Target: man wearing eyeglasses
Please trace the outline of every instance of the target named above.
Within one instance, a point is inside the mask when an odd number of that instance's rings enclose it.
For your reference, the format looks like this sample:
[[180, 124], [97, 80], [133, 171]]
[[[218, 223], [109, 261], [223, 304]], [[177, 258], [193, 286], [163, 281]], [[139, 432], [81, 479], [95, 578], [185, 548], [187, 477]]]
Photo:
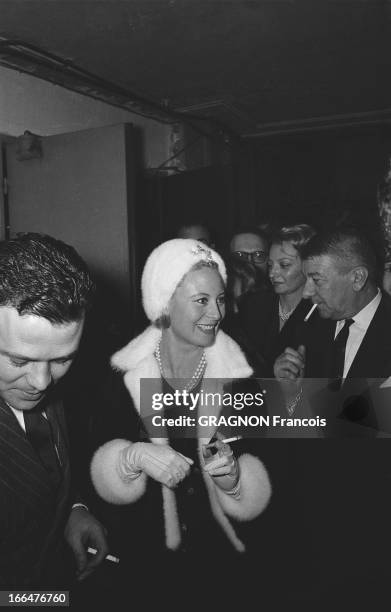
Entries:
[[240, 259], [248, 261], [251, 263], [265, 275], [267, 271], [268, 251], [268, 240], [265, 234], [256, 228], [248, 228], [233, 235], [230, 244], [230, 250], [231, 254]]

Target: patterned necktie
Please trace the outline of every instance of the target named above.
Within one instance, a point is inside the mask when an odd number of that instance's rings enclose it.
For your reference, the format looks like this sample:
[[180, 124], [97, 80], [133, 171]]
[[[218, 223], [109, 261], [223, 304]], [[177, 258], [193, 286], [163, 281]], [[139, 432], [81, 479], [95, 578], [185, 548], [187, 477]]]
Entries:
[[348, 339], [350, 326], [354, 323], [354, 319], [346, 319], [344, 325], [334, 340], [333, 344], [330, 368], [330, 375], [329, 388], [332, 390], [339, 390], [342, 385], [345, 360], [345, 354], [347, 341]]
[[26, 435], [28, 439], [40, 458], [41, 462], [48, 472], [52, 482], [56, 488], [59, 486], [62, 477], [60, 465], [53, 437], [51, 425], [41, 410], [27, 410], [23, 412], [26, 430]]

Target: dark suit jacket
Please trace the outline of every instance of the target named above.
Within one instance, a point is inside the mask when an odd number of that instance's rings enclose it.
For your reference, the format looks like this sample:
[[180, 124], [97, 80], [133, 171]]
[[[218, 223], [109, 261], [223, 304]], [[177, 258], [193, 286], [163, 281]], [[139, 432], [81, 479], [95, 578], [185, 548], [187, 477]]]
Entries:
[[318, 379], [315, 385], [319, 391], [312, 393], [311, 401], [317, 414], [321, 413], [333, 420], [332, 428], [329, 433], [341, 435], [376, 435], [379, 420], [384, 421], [383, 415], [378, 413], [384, 411], [385, 402], [377, 403], [373, 402], [374, 395], [373, 391], [379, 388], [382, 382], [391, 375], [391, 301], [388, 296], [383, 295], [379, 305], [350, 368], [341, 390], [337, 392], [328, 391], [328, 378], [330, 370], [331, 355], [336, 325], [335, 321], [323, 321], [323, 325], [318, 326], [317, 333], [308, 338], [306, 349], [306, 364], [305, 377], [311, 379]]
[[280, 331], [279, 326], [279, 297], [274, 293], [264, 290], [248, 294], [241, 303], [239, 315], [241, 325], [249, 338], [251, 338], [257, 351], [263, 356], [266, 365], [265, 370], [258, 375], [266, 377], [274, 377], [273, 368], [275, 360], [288, 346], [295, 349], [301, 344], [307, 344], [307, 337], [316, 334], [320, 319], [317, 310], [312, 314], [308, 322], [303, 321], [312, 306], [311, 300], [302, 299]]
[[[347, 379], [364, 378], [385, 378], [391, 374], [391, 300], [387, 295], [383, 295], [379, 305], [356, 355], [347, 375]], [[310, 377], [323, 377], [327, 378], [330, 370], [330, 360], [336, 325], [335, 321], [326, 320], [318, 327], [317, 334], [308, 339], [306, 361], [306, 367], [305, 376]]]
[[[388, 559], [391, 542], [390, 518], [391, 512], [391, 497], [389, 457], [389, 439], [378, 439], [376, 428], [365, 426], [365, 417], [379, 416], [373, 411], [372, 400], [381, 393], [376, 382], [391, 375], [391, 309], [389, 300], [384, 295], [358, 352], [341, 393], [327, 393], [329, 358], [335, 330], [335, 322], [320, 319], [316, 332], [306, 338], [307, 360], [307, 376], [321, 377], [319, 394], [311, 397], [317, 411], [324, 410], [324, 414], [344, 408], [350, 385], [357, 391], [354, 380], [359, 376], [364, 389], [352, 395], [355, 399], [350, 411], [367, 410], [366, 400], [371, 396], [369, 413], [354, 422], [340, 418], [336, 420], [328, 438], [316, 439], [288, 438], [259, 440], [260, 454], [269, 472], [273, 490], [271, 501], [257, 525], [258, 531], [252, 538], [257, 581], [261, 575], [274, 603], [280, 598], [289, 600], [283, 603], [312, 602], [314, 609], [331, 609], [336, 601], [347, 609], [380, 606], [388, 587]], [[390, 411], [391, 401], [384, 401], [384, 409]], [[382, 397], [390, 391], [383, 389]]]
[[4, 402], [0, 401], [0, 583], [1, 587], [44, 586], [46, 579], [50, 583], [57, 578], [57, 571], [61, 562], [61, 552], [65, 522], [69, 515], [70, 477], [68, 454], [68, 446], [62, 402], [54, 399], [46, 408], [46, 413], [51, 424], [58, 448], [63, 474], [62, 483], [57, 491], [53, 490], [48, 473], [44, 468], [13, 413]]
[[314, 412], [333, 418], [327, 428], [326, 439], [265, 439], [260, 442], [262, 459], [268, 468], [273, 489], [271, 502], [259, 521], [259, 535], [253, 538], [258, 576], [267, 576], [274, 597], [284, 587], [282, 597], [296, 597], [300, 600], [314, 602], [314, 609], [331, 609], [336, 600], [347, 609], [380, 606], [387, 589], [387, 569], [391, 538], [390, 522], [391, 500], [389, 457], [389, 442], [378, 429], [380, 394], [383, 401], [383, 412], [390, 412], [389, 389], [379, 389], [379, 383], [391, 374], [391, 303], [384, 295], [351, 367], [341, 392], [327, 391], [330, 355], [336, 323], [321, 319], [316, 333], [306, 338], [307, 376], [325, 377], [321, 380], [304, 381], [309, 384], [319, 382], [319, 387], [310, 398]]

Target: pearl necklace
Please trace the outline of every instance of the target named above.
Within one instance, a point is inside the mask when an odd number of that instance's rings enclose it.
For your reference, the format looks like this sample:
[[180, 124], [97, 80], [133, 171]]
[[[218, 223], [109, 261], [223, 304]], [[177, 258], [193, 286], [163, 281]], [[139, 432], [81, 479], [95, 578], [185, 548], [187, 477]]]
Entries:
[[279, 300], [279, 318], [283, 321], [287, 321], [292, 314], [296, 307], [296, 306], [294, 307], [290, 310], [286, 312], [283, 311], [281, 306], [281, 302]]
[[[185, 385], [184, 390], [189, 391], [195, 387], [199, 380], [203, 375], [207, 364], [206, 359], [205, 352], [203, 352], [200, 360], [196, 369], [194, 373], [187, 384]], [[154, 354], [158, 364], [161, 376], [165, 378], [164, 374], [163, 365], [161, 357], [161, 339], [159, 342], [155, 350]]]

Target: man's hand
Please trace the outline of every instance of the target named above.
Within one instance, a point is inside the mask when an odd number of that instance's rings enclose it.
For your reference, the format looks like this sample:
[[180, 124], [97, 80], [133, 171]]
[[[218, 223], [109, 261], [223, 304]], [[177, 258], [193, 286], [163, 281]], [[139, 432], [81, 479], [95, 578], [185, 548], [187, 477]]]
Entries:
[[303, 377], [305, 365], [305, 346], [300, 345], [297, 351], [289, 347], [287, 347], [283, 353], [276, 359], [274, 366], [274, 374], [277, 380], [286, 380], [297, 381]]
[[297, 402], [301, 396], [302, 390], [302, 382], [305, 366], [305, 347], [300, 345], [297, 351], [289, 347], [285, 349], [284, 353], [278, 357], [274, 365], [274, 372], [275, 378], [279, 381], [280, 385], [288, 412], [296, 407]]
[[[64, 533], [65, 539], [72, 550], [75, 558], [77, 573], [77, 579], [81, 581], [91, 574], [96, 567], [103, 561], [108, 552], [108, 547], [106, 537], [106, 530], [96, 518], [87, 510], [83, 507], [75, 507], [71, 511]], [[92, 559], [88, 559], [87, 554], [87, 549], [90, 546], [98, 550]]]

